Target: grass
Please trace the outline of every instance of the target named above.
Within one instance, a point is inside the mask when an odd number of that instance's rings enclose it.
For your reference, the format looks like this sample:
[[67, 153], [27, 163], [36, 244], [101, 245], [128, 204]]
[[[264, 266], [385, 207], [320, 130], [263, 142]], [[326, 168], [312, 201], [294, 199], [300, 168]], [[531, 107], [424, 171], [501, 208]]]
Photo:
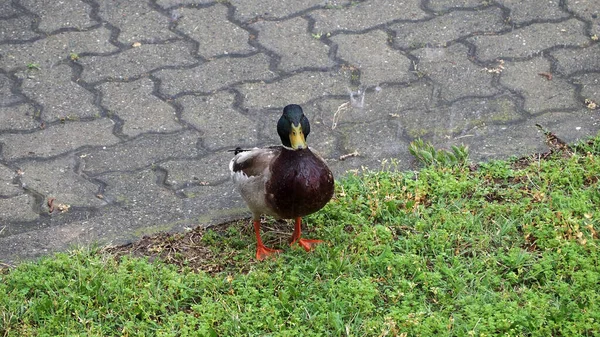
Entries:
[[599, 211], [600, 135], [589, 141], [532, 157], [470, 165], [464, 160], [465, 149], [452, 151], [459, 161], [426, 147], [429, 165], [416, 172], [397, 172], [391, 163], [381, 171], [350, 174], [338, 182], [335, 199], [321, 211], [305, 219], [309, 226], [305, 236], [327, 241], [309, 254], [298, 248], [285, 248], [292, 227], [278, 221], [265, 223], [267, 244], [284, 249], [278, 257], [258, 264], [253, 260], [255, 245], [248, 221], [239, 221], [204, 231], [197, 229], [187, 233], [153, 236], [128, 246], [104, 248], [80, 248], [0, 271], [0, 336], [318, 336], [592, 336], [600, 332], [600, 272], [598, 250]]

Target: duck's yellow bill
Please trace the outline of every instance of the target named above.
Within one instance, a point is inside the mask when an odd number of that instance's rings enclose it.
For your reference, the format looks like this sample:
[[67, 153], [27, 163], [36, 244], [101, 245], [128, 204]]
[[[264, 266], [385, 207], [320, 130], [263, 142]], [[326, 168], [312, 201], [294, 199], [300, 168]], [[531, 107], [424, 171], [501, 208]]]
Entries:
[[303, 149], [307, 147], [301, 125], [296, 126], [292, 124], [291, 129], [292, 127], [292, 129], [289, 135], [290, 139], [291, 147], [296, 150], [297, 149]]

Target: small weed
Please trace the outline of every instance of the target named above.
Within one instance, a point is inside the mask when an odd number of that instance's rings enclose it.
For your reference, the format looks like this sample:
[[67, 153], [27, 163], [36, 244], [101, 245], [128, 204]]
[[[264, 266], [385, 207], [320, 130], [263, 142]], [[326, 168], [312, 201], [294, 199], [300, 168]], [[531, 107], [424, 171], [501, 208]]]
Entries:
[[426, 166], [439, 166], [444, 167], [463, 166], [468, 164], [468, 148], [464, 146], [452, 146], [451, 151], [441, 150], [437, 150], [429, 143], [425, 144], [420, 138], [410, 143], [409, 148], [409, 152], [420, 162]]
[[79, 60], [79, 55], [76, 53], [70, 53], [69, 56], [70, 60], [75, 61]]
[[39, 64], [35, 63], [30, 63], [26, 65], [29, 70], [41, 70], [41, 68]]
[[[313, 38], [318, 40], [322, 38], [324, 34], [321, 32], [317, 33], [310, 34]], [[325, 34], [326, 37], [330, 37], [331, 36], [331, 32], [330, 34], [329, 32]]]

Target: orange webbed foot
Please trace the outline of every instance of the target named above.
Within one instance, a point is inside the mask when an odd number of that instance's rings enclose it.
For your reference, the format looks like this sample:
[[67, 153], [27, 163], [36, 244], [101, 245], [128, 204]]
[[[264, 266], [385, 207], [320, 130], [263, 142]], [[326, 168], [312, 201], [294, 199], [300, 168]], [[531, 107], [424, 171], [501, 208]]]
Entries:
[[270, 257], [274, 257], [274, 255], [280, 253], [281, 251], [282, 250], [273, 249], [266, 247], [263, 245], [259, 245], [258, 247], [257, 245], [256, 258], [257, 260], [262, 261], [266, 258]]
[[308, 252], [315, 248], [316, 245], [323, 242], [322, 240], [310, 239], [305, 239], [301, 238], [301, 218], [299, 217], [295, 219], [295, 226], [294, 231], [291, 238], [290, 239], [290, 245], [292, 245], [297, 242], [303, 248]]
[[282, 251], [265, 247], [262, 241], [260, 234], [260, 219], [258, 218], [253, 221], [253, 224], [257, 242], [256, 259], [262, 262], [265, 258], [275, 256], [273, 255], [279, 253]]
[[316, 245], [317, 245], [324, 242], [322, 240], [312, 239], [305, 239], [301, 238], [297, 240], [298, 244], [306, 251], [308, 252], [314, 249]]

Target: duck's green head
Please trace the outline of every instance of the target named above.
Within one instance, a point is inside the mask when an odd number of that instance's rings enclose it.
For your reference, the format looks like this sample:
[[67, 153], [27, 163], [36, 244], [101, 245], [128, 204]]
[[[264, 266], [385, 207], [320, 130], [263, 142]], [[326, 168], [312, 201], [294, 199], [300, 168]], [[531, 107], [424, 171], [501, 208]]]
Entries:
[[285, 107], [277, 125], [277, 130], [283, 145], [296, 150], [307, 148], [306, 138], [310, 132], [310, 125], [300, 106], [295, 104], [290, 104]]

